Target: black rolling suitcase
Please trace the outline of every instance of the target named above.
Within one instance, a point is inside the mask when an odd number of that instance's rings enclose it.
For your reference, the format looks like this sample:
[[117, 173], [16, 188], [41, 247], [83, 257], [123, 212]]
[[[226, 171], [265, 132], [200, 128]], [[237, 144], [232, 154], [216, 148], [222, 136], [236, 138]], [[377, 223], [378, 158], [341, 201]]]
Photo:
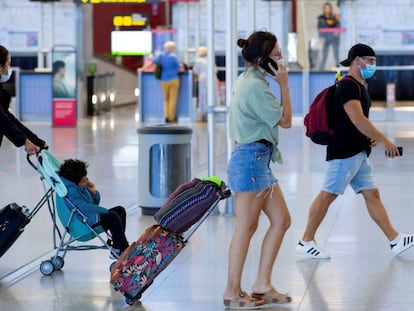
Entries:
[[0, 210], [0, 257], [9, 249], [21, 234], [24, 230], [24, 227], [29, 223], [33, 213], [30, 213], [27, 208], [23, 206], [23, 207], [15, 203], [11, 203], [6, 206]]

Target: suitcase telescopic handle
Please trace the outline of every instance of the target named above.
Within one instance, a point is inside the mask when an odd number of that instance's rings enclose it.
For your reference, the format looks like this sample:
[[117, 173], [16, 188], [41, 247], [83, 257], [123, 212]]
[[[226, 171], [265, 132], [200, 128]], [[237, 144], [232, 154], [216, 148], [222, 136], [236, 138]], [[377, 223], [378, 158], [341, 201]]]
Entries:
[[231, 190], [227, 189], [223, 190], [225, 191], [221, 190], [219, 195], [216, 200], [210, 207], [200, 220], [195, 223], [191, 228], [184, 233], [183, 238], [183, 243], [187, 243], [190, 238], [205, 220], [214, 210], [217, 206], [220, 201], [227, 198], [231, 196]]
[[222, 200], [225, 199], [229, 198], [231, 195], [231, 190], [229, 189], [225, 189], [227, 190], [222, 191], [220, 194]]

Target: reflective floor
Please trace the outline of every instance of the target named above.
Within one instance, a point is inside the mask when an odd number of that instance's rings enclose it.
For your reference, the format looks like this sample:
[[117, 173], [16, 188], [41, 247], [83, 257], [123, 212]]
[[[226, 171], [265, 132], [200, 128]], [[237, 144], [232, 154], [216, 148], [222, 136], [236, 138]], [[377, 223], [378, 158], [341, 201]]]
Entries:
[[[414, 248], [396, 259], [390, 251], [386, 238], [369, 218], [361, 197], [354, 194], [350, 189], [333, 204], [317, 235], [318, 243], [331, 253], [333, 259], [326, 261], [309, 260], [295, 255], [295, 246], [303, 232], [310, 203], [320, 189], [326, 166], [324, 148], [310, 143], [304, 136], [300, 120], [296, 120], [293, 129], [280, 131], [281, 147], [285, 161], [284, 165], [271, 165], [286, 198], [292, 217], [292, 226], [288, 231], [274, 269], [273, 282], [277, 289], [292, 294], [293, 303], [265, 310], [350, 310], [384, 310], [401, 311], [414, 309]], [[210, 311], [223, 310], [222, 295], [226, 280], [228, 248], [234, 226], [234, 218], [222, 215], [232, 207], [222, 203], [219, 208], [220, 214], [211, 216], [195, 234], [188, 245], [143, 295], [141, 302], [128, 307], [122, 295], [112, 290], [109, 281], [109, 266], [111, 261], [106, 250], [95, 250], [67, 253], [64, 269], [49, 276], [43, 276], [38, 269], [40, 261], [50, 257], [52, 246], [52, 223], [47, 207], [42, 208], [10, 250], [0, 258], [0, 310], [147, 310], [166, 311], [183, 310]], [[103, 207], [122, 205], [128, 210], [127, 235], [131, 242], [155, 221], [151, 216], [142, 216], [138, 203], [137, 190], [141, 181], [137, 166], [138, 144], [134, 107], [123, 107], [101, 116], [79, 120], [78, 128], [52, 128], [48, 125], [30, 125], [39, 135], [47, 140], [53, 153], [61, 160], [68, 158], [81, 158], [89, 163], [89, 178], [94, 181], [101, 193]], [[414, 178], [414, 122], [381, 122], [376, 125], [404, 148], [404, 157], [392, 160], [385, 159], [383, 149], [377, 146], [371, 157], [383, 201], [388, 210], [393, 223], [401, 232], [414, 232], [413, 184]], [[27, 163], [24, 151], [13, 146], [5, 139], [0, 150], [0, 191], [1, 205], [16, 202], [31, 208], [38, 202], [44, 191], [39, 174]], [[192, 177], [206, 176], [208, 170], [208, 151], [207, 124], [181, 123], [194, 129], [192, 143]], [[243, 288], [249, 292], [256, 273], [260, 243], [267, 226], [267, 220], [262, 216], [259, 228], [252, 241], [243, 278]], [[227, 154], [224, 122], [215, 125], [215, 173], [224, 180]]]

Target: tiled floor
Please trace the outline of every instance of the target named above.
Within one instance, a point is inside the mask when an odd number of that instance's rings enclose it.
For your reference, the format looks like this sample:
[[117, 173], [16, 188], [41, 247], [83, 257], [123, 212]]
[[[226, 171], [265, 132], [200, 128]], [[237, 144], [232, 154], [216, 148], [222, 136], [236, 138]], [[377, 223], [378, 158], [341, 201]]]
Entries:
[[[318, 233], [318, 242], [332, 254], [330, 261], [315, 261], [298, 257], [294, 252], [295, 246], [303, 231], [310, 203], [320, 188], [324, 174], [324, 148], [310, 143], [304, 136], [300, 120], [296, 120], [293, 129], [281, 131], [281, 147], [286, 164], [272, 166], [286, 197], [292, 217], [292, 225], [287, 234], [274, 270], [273, 283], [281, 291], [289, 291], [293, 298], [293, 303], [268, 310], [322, 311], [327, 310], [388, 310], [397, 311], [414, 310], [414, 248], [397, 259], [392, 255], [385, 238], [369, 218], [361, 198], [348, 191], [334, 203]], [[52, 247], [52, 223], [46, 207], [39, 212], [16, 243], [0, 260], [0, 310], [40, 310], [145, 310], [168, 311], [183, 310], [210, 311], [223, 310], [222, 295], [226, 280], [228, 247], [234, 225], [234, 218], [222, 216], [226, 206], [220, 204], [221, 215], [211, 216], [193, 237], [189, 244], [144, 294], [141, 301], [132, 307], [126, 304], [122, 295], [110, 289], [108, 267], [111, 262], [106, 251], [100, 250], [68, 253], [64, 268], [50, 276], [42, 276], [38, 269], [40, 260], [48, 257]], [[103, 206], [123, 205], [128, 209], [127, 236], [132, 242], [155, 220], [149, 216], [143, 216], [137, 206], [140, 177], [137, 166], [138, 144], [134, 107], [126, 107], [98, 117], [80, 120], [77, 128], [52, 128], [48, 125], [30, 125], [34, 130], [47, 140], [53, 153], [60, 159], [75, 157], [85, 160], [90, 164], [89, 177], [94, 180], [101, 192]], [[392, 160], [385, 159], [383, 149], [378, 146], [371, 156], [383, 200], [396, 227], [404, 232], [414, 232], [413, 186], [414, 176], [414, 122], [384, 122], [376, 124], [400, 145], [404, 146], [404, 157]], [[2, 205], [15, 202], [31, 207], [38, 202], [43, 192], [42, 184], [36, 171], [27, 164], [23, 150], [15, 148], [5, 139], [0, 151], [0, 194]], [[194, 129], [192, 144], [192, 176], [207, 175], [207, 124], [182, 123]], [[249, 291], [256, 272], [260, 242], [266, 229], [267, 220], [263, 217], [251, 244], [243, 280], [243, 287]], [[219, 122], [216, 126], [216, 174], [225, 179], [226, 158], [225, 125]]]

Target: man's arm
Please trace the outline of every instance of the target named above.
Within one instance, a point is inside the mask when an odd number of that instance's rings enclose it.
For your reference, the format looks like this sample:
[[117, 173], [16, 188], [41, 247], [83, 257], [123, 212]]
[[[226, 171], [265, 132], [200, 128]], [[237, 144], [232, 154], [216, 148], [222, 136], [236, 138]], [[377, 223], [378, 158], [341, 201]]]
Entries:
[[350, 100], [344, 104], [344, 109], [351, 121], [360, 132], [369, 138], [375, 141], [383, 144], [386, 151], [388, 157], [394, 157], [399, 155], [397, 147], [394, 143], [387, 139], [387, 137], [378, 130], [372, 123], [364, 114], [359, 100]]

